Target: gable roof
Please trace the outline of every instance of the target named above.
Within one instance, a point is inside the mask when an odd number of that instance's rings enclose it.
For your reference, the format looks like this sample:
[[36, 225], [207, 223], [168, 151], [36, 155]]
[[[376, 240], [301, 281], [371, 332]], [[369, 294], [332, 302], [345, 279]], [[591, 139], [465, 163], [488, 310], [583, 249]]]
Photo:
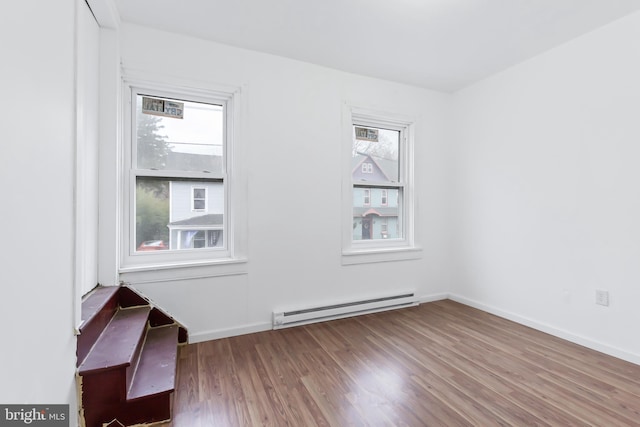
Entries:
[[380, 172], [385, 176], [387, 181], [394, 182], [398, 182], [397, 175], [394, 180], [392, 177], [398, 173], [398, 161], [391, 160], [362, 153], [358, 153], [352, 157], [352, 176], [359, 171], [362, 164], [368, 160], [377, 167]]
[[169, 227], [182, 226], [191, 228], [200, 227], [223, 226], [223, 214], [207, 214], [186, 219], [169, 223]]

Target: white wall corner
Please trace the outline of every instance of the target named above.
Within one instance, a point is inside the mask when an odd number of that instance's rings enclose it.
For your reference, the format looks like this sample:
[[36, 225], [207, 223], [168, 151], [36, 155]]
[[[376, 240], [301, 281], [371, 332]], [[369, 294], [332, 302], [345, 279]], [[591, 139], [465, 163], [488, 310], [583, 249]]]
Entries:
[[437, 293], [433, 294], [425, 295], [419, 297], [419, 300], [420, 304], [438, 301], [445, 300], [449, 298], [449, 294], [447, 293]]
[[86, 0], [96, 20], [101, 28], [115, 29], [119, 28], [121, 22], [119, 13], [113, 0]]
[[225, 329], [218, 329], [198, 332], [193, 334], [189, 333], [189, 344], [202, 342], [224, 338], [260, 332], [272, 330], [272, 322], [261, 322]]

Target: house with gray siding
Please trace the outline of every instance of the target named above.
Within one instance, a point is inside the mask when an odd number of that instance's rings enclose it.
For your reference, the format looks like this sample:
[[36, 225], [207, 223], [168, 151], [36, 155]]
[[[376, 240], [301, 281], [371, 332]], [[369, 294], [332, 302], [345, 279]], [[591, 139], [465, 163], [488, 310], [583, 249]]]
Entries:
[[170, 221], [168, 225], [170, 232], [169, 249], [184, 249], [214, 247], [221, 247], [223, 243], [224, 195], [223, 184], [219, 182], [201, 181], [170, 181]]
[[358, 187], [356, 183], [369, 181], [378, 182], [398, 182], [397, 174], [398, 166], [397, 161], [380, 158], [370, 155], [357, 153], [352, 160], [352, 180], [354, 184], [353, 193], [353, 240], [384, 239], [398, 238], [400, 234], [399, 212], [398, 203], [399, 194], [397, 189], [391, 188], [369, 187]]

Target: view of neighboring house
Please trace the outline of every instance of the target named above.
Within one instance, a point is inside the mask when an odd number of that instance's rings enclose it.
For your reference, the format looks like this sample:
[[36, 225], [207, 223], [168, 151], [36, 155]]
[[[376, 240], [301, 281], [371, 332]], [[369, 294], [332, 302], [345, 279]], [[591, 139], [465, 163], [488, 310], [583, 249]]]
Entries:
[[[224, 188], [222, 182], [208, 181], [170, 180], [169, 203], [169, 240], [167, 248], [172, 250], [216, 247], [223, 247], [224, 208]], [[362, 188], [356, 185], [353, 190], [353, 240], [382, 239], [391, 239], [400, 237], [399, 208], [399, 194], [397, 189], [371, 186]], [[397, 180], [393, 176], [397, 169], [397, 162], [358, 152], [352, 159], [352, 179], [354, 183], [366, 181], [371, 182], [391, 182]], [[182, 153], [171, 153], [168, 160], [173, 168], [184, 168], [184, 162], [190, 163], [188, 169], [193, 169], [193, 162], [202, 162], [206, 156], [192, 156]]]
[[[214, 181], [188, 181], [171, 181], [169, 195], [169, 249], [182, 249], [220, 247], [223, 245], [224, 193], [223, 183]], [[207, 170], [213, 167], [219, 168], [221, 159], [219, 156], [198, 155], [171, 152], [167, 160], [168, 167], [180, 170]]]
[[[168, 249], [189, 249], [219, 247], [223, 246], [224, 208], [224, 186], [221, 182], [209, 181], [188, 181], [170, 181], [169, 202], [169, 236]], [[399, 194], [396, 188], [384, 188], [366, 183], [392, 182], [397, 180], [394, 176], [398, 169], [397, 161], [385, 159], [368, 154], [358, 153], [352, 158], [352, 179], [355, 184], [362, 182], [364, 186], [353, 186], [353, 240], [392, 239], [400, 237], [400, 230], [398, 200]], [[180, 169], [200, 169], [194, 163], [207, 163], [219, 161], [218, 156], [191, 155], [172, 152], [168, 158], [168, 167]]]
[[[176, 181], [170, 181], [169, 202], [170, 209], [169, 220], [169, 241], [167, 247], [172, 250], [200, 248], [219, 247], [223, 246], [224, 192], [223, 183], [211, 181]], [[399, 209], [398, 190], [393, 188], [369, 187], [360, 187], [356, 185], [353, 190], [353, 240], [382, 239], [391, 239], [400, 237]], [[366, 181], [371, 182], [392, 182], [397, 180], [394, 176], [398, 170], [397, 161], [388, 160], [367, 154], [357, 153], [352, 159], [352, 179], [354, 183]], [[190, 155], [183, 153], [169, 153], [168, 166], [179, 169], [199, 169], [194, 163], [220, 161], [217, 156]]]
[[[391, 188], [369, 187], [364, 188], [355, 186], [353, 190], [353, 240], [382, 239], [399, 238], [399, 231], [398, 190]], [[354, 184], [361, 181], [389, 182], [398, 180], [393, 178], [394, 171], [398, 170], [397, 161], [392, 161], [365, 154], [358, 153], [352, 159], [352, 180]]]
[[216, 247], [222, 246], [223, 240], [223, 212], [224, 208], [223, 183], [213, 182], [187, 181], [170, 181], [170, 221], [168, 225], [170, 232], [169, 249], [182, 249]]

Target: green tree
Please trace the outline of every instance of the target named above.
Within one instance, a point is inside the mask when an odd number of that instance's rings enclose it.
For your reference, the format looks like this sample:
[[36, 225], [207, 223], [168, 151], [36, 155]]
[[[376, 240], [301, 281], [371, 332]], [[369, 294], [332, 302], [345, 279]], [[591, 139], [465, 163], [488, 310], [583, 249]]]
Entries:
[[146, 181], [138, 182], [136, 190], [136, 248], [143, 242], [150, 240], [162, 240], [167, 244], [169, 241], [169, 231], [168, 227], [169, 219], [169, 198], [168, 181], [154, 181], [152, 185]]
[[147, 169], [156, 169], [160, 170], [165, 168], [168, 153], [170, 148], [167, 142], [167, 136], [159, 133], [165, 127], [161, 124], [162, 118], [147, 114], [143, 114], [139, 108], [137, 115], [137, 164], [138, 168]]
[[[144, 241], [155, 240], [161, 240], [169, 244], [169, 232], [168, 228], [170, 203], [169, 196], [169, 182], [165, 179], [143, 178], [139, 177], [136, 184], [136, 248]], [[152, 169], [161, 170], [165, 168], [170, 147], [167, 141], [167, 136], [161, 133], [163, 127], [161, 118], [150, 114], [143, 114], [141, 110], [141, 100], [139, 98], [137, 112], [137, 133], [136, 137], [137, 159], [137, 167], [141, 169]]]

